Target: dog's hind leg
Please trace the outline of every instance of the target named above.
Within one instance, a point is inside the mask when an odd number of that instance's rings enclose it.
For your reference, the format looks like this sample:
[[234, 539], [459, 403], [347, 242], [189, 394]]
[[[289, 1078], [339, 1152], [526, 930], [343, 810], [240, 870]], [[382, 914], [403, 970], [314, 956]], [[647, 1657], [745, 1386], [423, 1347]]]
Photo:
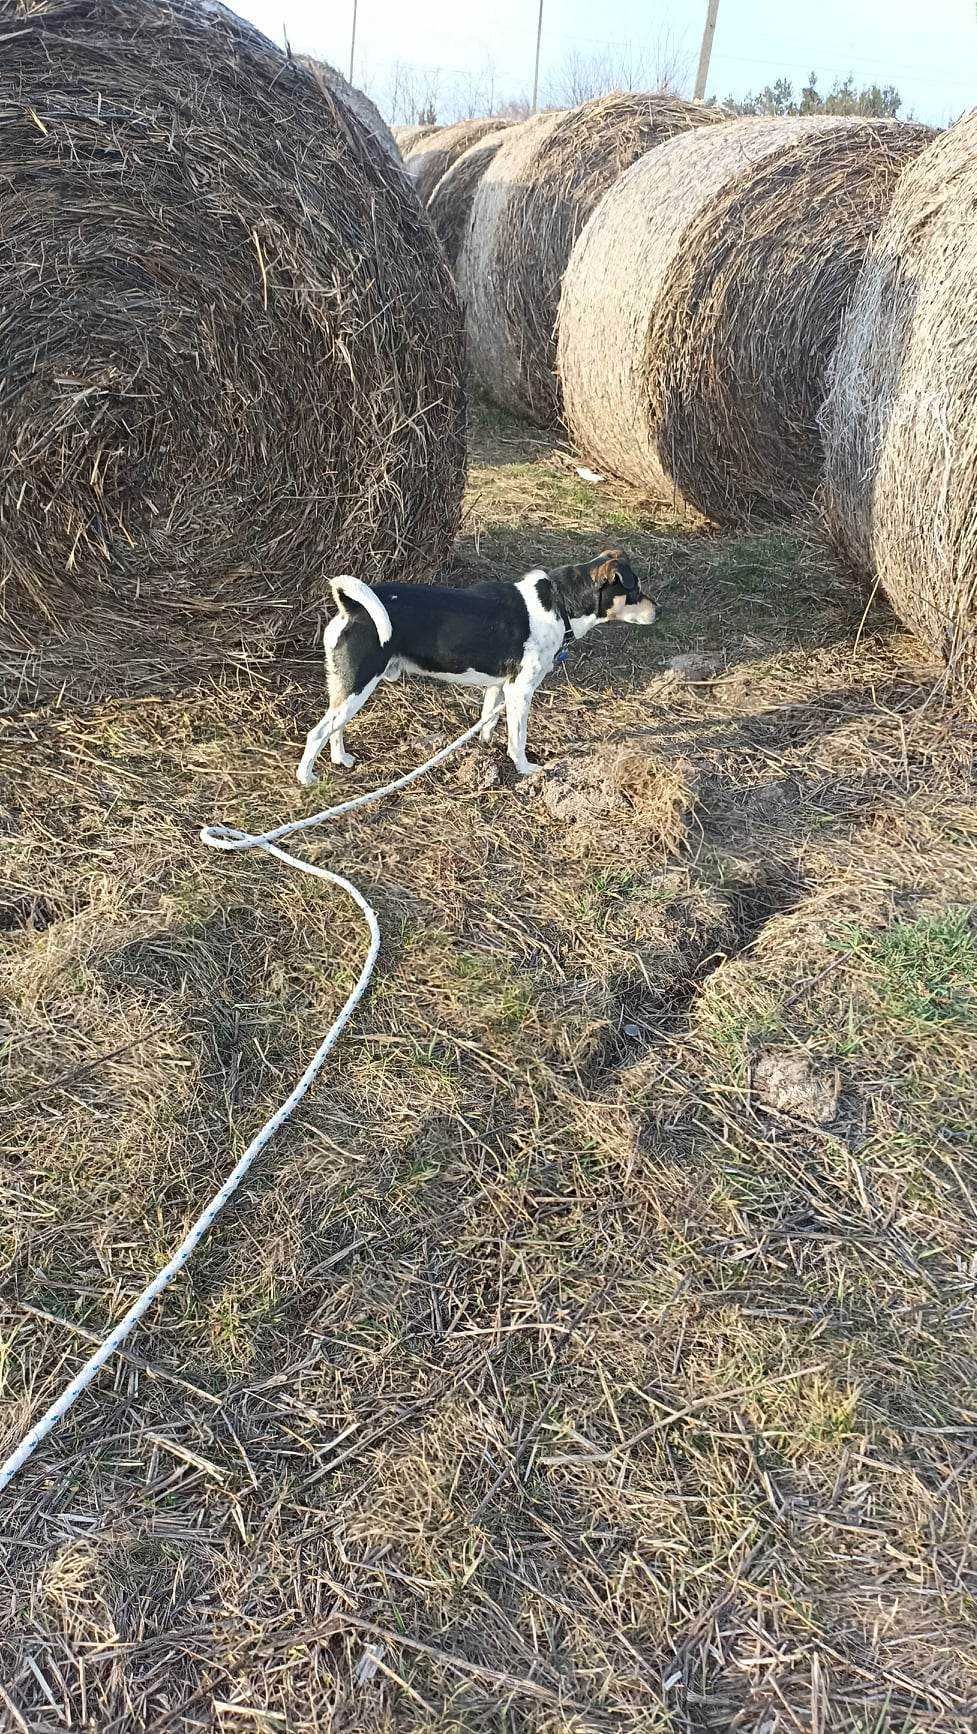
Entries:
[[[337, 650], [344, 638], [348, 638], [350, 623], [347, 615], [339, 614], [329, 623], [324, 638], [324, 643], [330, 710], [318, 726], [319, 731], [328, 724], [326, 732], [330, 742], [330, 758], [335, 765], [351, 769], [356, 762], [354, 757], [346, 753], [343, 739], [342, 726], [336, 728], [335, 719], [344, 707], [350, 694], [349, 678], [351, 670], [347, 667], [343, 674], [338, 665]], [[299, 781], [303, 780], [300, 766]], [[349, 662], [348, 654], [343, 660]], [[307, 743], [306, 754], [310, 750]]]
[[297, 781], [304, 787], [314, 786], [319, 780], [314, 771], [315, 763], [326, 741], [332, 737], [337, 721], [334, 711], [328, 710], [317, 725], [308, 733], [302, 757], [296, 772]]
[[376, 676], [360, 691], [347, 696], [340, 704], [330, 709], [309, 733], [301, 760], [296, 774], [298, 782], [305, 787], [312, 787], [318, 780], [314, 773], [315, 762], [328, 739], [330, 746], [330, 755], [333, 763], [347, 768], [355, 764], [355, 759], [345, 753], [343, 742], [343, 730], [369, 699], [379, 682], [380, 676]]
[[502, 685], [490, 687], [486, 690], [482, 711], [481, 719], [482, 725], [479, 738], [483, 745], [489, 745], [498, 723], [501, 712], [493, 716], [493, 712], [500, 703], [503, 692]]
[[[330, 736], [330, 757], [333, 764], [342, 768], [353, 768], [357, 762], [355, 756], [345, 750], [342, 727]], [[347, 721], [352, 719], [347, 717]]]
[[342, 717], [342, 720], [329, 736], [330, 757], [333, 764], [343, 768], [352, 768], [356, 763], [355, 756], [346, 752], [342, 729], [356, 711], [349, 708], [352, 701], [349, 697], [335, 696], [331, 690], [330, 697], [332, 707], [330, 715], [336, 718]]

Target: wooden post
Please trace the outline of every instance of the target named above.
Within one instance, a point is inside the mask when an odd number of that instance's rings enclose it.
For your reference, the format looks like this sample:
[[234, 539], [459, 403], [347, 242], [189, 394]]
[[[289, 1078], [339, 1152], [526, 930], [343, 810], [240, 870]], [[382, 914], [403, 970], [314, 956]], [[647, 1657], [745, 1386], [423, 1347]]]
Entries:
[[705, 98], [710, 61], [718, 14], [719, 0], [708, 0], [707, 14], [702, 41], [694, 91], [694, 100], [701, 101]]
[[535, 114], [537, 108], [539, 77], [543, 7], [544, 0], [539, 0], [535, 60], [532, 99], [532, 110]]

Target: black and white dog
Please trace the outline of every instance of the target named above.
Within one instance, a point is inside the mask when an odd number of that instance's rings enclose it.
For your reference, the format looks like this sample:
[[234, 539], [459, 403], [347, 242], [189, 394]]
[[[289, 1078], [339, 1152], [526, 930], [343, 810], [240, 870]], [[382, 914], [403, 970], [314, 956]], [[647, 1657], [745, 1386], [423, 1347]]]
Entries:
[[489, 743], [498, 718], [492, 715], [504, 697], [508, 731], [508, 753], [520, 775], [538, 770], [525, 756], [528, 721], [534, 693], [570, 639], [580, 639], [596, 626], [611, 622], [650, 626], [657, 616], [654, 602], [643, 595], [625, 554], [614, 549], [585, 564], [567, 566], [551, 572], [531, 571], [517, 583], [489, 582], [458, 590], [430, 586], [386, 584], [372, 587], [350, 576], [336, 577], [331, 586], [338, 613], [325, 629], [324, 640], [330, 709], [309, 734], [296, 777], [303, 786], [315, 784], [314, 765], [328, 739], [333, 763], [348, 767], [356, 762], [344, 749], [343, 731], [381, 682], [412, 673], [456, 684], [485, 688], [481, 741]]

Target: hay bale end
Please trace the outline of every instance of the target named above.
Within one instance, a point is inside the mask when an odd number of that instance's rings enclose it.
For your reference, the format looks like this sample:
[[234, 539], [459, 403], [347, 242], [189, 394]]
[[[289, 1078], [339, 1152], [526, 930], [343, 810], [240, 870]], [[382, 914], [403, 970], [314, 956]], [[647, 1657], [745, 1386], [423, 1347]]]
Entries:
[[977, 385], [977, 112], [973, 112], [929, 145], [905, 171], [867, 255], [832, 363], [822, 423], [826, 452], [824, 508], [828, 533], [840, 555], [868, 579], [878, 581], [899, 614], [944, 660], [954, 683], [973, 697], [977, 687], [977, 455], [974, 414]]
[[478, 185], [459, 265], [459, 283], [466, 312], [467, 347], [474, 380], [484, 392], [502, 406], [546, 425], [558, 421], [560, 408], [554, 328], [563, 276], [576, 238], [608, 188], [637, 159], [678, 132], [715, 126], [726, 118], [722, 111], [658, 93], [606, 96], [569, 111], [541, 115], [511, 131]]
[[388, 156], [399, 162], [400, 154], [391, 130], [370, 98], [357, 87], [353, 85], [335, 68], [328, 63], [308, 56], [295, 56], [296, 62], [313, 77], [320, 90], [342, 102], [364, 128], [376, 138]]
[[423, 139], [441, 130], [439, 123], [424, 123], [392, 126], [391, 132], [402, 158]]
[[427, 204], [440, 180], [463, 154], [489, 135], [505, 130], [511, 123], [497, 119], [474, 119], [443, 127], [406, 150], [404, 159], [407, 170], [416, 187], [422, 206]]
[[888, 208], [899, 174], [933, 135], [923, 127], [838, 117], [745, 120], [671, 139], [639, 162], [612, 188], [581, 235], [567, 271], [559, 315], [558, 359], [568, 428], [575, 445], [597, 467], [727, 525], [791, 517], [809, 507], [824, 468], [818, 421], [827, 367], [867, 246]]
[[427, 212], [437, 234], [451, 269], [456, 270], [469, 221], [473, 202], [480, 180], [487, 170], [506, 135], [503, 130], [491, 133], [462, 153], [438, 182], [427, 204]]

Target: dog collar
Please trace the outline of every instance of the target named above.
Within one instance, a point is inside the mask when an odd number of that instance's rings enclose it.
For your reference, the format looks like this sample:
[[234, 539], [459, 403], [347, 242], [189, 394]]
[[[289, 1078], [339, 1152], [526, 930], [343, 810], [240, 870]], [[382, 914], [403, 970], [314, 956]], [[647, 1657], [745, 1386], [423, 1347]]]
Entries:
[[561, 647], [554, 659], [554, 667], [566, 662], [570, 646], [575, 641], [569, 614], [554, 583], [553, 588], [556, 594], [557, 604], [564, 626], [564, 637]]

